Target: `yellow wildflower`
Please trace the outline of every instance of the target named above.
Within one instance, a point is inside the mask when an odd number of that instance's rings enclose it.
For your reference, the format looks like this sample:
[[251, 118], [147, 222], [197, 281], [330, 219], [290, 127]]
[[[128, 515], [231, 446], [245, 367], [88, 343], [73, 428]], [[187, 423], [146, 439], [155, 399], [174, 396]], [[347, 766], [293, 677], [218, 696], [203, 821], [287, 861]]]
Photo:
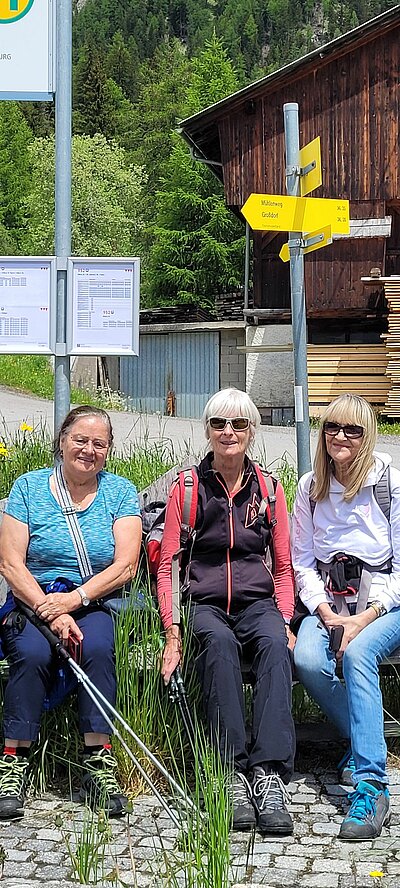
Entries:
[[0, 444], [0, 456], [6, 456], [8, 455], [8, 451], [6, 447], [1, 443]]
[[33, 431], [33, 427], [23, 422], [20, 427], [21, 432], [22, 431], [26, 431], [30, 432]]
[[381, 871], [372, 871], [368, 874], [372, 877], [375, 878], [382, 878], [384, 877], [384, 873]]

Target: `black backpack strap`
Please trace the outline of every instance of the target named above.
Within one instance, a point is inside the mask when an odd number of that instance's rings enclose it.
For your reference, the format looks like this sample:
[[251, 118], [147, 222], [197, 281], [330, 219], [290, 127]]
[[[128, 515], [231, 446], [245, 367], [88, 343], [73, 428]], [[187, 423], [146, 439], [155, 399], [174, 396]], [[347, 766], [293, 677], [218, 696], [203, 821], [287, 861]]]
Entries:
[[373, 491], [376, 500], [388, 523], [390, 523], [391, 500], [392, 498], [391, 489], [390, 466], [387, 466], [374, 487]]
[[316, 505], [316, 501], [312, 496], [314, 485], [314, 478], [312, 478], [311, 481], [309, 489], [309, 500], [311, 515], [311, 517], [313, 517]]

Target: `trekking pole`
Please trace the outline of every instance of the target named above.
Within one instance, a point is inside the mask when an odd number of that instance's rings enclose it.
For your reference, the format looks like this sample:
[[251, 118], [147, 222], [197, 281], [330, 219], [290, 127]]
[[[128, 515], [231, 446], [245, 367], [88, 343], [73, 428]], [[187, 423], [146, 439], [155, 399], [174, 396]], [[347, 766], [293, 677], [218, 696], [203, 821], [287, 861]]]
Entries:
[[168, 687], [169, 699], [174, 703], [178, 703], [182, 719], [194, 758], [197, 758], [196, 753], [195, 730], [191, 712], [188, 704], [184, 682], [180, 667], [178, 665], [172, 674]]
[[49, 626], [41, 620], [29, 606], [18, 600], [18, 608], [26, 617], [44, 636], [60, 658], [67, 662], [107, 723], [120, 742], [126, 753], [164, 809], [177, 827], [181, 829], [181, 824], [176, 816], [140, 763], [129, 748], [120, 733], [115, 727], [110, 717], [105, 710], [106, 708], [122, 726], [149, 760], [159, 771], [190, 809], [197, 811], [197, 807], [162, 764], [118, 712], [93, 683], [84, 671], [73, 659], [65, 648], [57, 635], [53, 633]]

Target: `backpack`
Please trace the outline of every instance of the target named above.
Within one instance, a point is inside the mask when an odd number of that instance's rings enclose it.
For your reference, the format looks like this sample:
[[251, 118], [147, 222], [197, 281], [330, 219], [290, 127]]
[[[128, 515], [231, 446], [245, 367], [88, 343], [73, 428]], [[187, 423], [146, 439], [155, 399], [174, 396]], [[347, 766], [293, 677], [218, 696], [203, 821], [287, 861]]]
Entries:
[[[378, 505], [389, 524], [390, 524], [390, 513], [392, 496], [390, 474], [390, 466], [387, 466], [382, 475], [374, 486], [373, 493]], [[311, 514], [313, 516], [315, 510], [316, 502], [312, 497], [313, 485], [313, 480], [312, 478], [309, 490], [309, 499]]]
[[[173, 600], [178, 595], [181, 583], [180, 570], [180, 556], [184, 551], [188, 553], [185, 575], [182, 581], [183, 589], [188, 586], [191, 553], [196, 533], [195, 528], [198, 500], [198, 473], [195, 465], [180, 468], [174, 467], [146, 490], [141, 492], [143, 533], [151, 582], [155, 583], [160, 559], [161, 543], [165, 524], [166, 504], [169, 488], [174, 480], [179, 486], [180, 491], [181, 521], [180, 545], [173, 557], [172, 568], [172, 578]], [[259, 484], [262, 497], [257, 520], [272, 530], [278, 524], [275, 516], [277, 480], [268, 472], [253, 462]], [[152, 495], [158, 497], [154, 501], [148, 502]], [[164, 498], [161, 497], [164, 490]]]

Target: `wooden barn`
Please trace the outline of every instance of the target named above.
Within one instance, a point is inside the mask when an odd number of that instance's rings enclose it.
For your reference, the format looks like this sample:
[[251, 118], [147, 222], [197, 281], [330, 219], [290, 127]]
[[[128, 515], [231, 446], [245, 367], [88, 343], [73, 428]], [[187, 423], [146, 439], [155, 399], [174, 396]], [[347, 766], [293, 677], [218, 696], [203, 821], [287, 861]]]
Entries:
[[[223, 183], [227, 205], [238, 215], [250, 193], [286, 194], [283, 107], [285, 102], [298, 102], [301, 147], [320, 135], [322, 163], [322, 185], [312, 193], [313, 197], [350, 199], [351, 235], [335, 239], [331, 245], [305, 256], [305, 276], [308, 340], [310, 412], [315, 414], [338, 393], [349, 390], [365, 395], [386, 415], [400, 417], [400, 87], [399, 83], [400, 6], [396, 6], [381, 15], [182, 122], [181, 133], [190, 146], [194, 158], [209, 165]], [[293, 406], [289, 266], [279, 259], [279, 252], [288, 235], [272, 232], [251, 232], [253, 247], [251, 300], [245, 296], [247, 387], [268, 420], [271, 413]]]

